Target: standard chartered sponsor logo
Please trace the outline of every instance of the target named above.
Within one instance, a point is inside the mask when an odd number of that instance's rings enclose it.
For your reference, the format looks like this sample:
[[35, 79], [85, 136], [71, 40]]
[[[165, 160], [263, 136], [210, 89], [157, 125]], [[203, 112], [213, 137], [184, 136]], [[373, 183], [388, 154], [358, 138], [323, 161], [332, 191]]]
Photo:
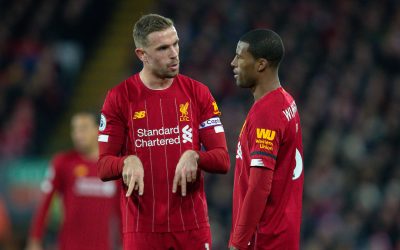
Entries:
[[192, 128], [189, 127], [189, 125], [185, 125], [187, 126], [183, 127], [182, 131], [183, 133], [182, 138], [183, 136], [183, 141], [184, 143], [188, 142], [192, 142]]
[[[144, 128], [137, 129], [135, 137], [137, 138], [135, 141], [135, 146], [139, 148], [142, 147], [165, 146], [166, 145], [181, 144], [181, 138], [179, 128], [179, 126], [175, 126], [177, 127], [165, 128], [164, 127], [157, 129], [142, 129]], [[190, 128], [188, 124], [182, 128], [182, 143], [192, 142], [192, 128]]]
[[115, 193], [116, 191], [116, 187], [114, 183], [112, 182], [103, 182], [97, 177], [81, 177], [77, 179], [75, 183], [74, 190], [77, 195], [84, 196], [108, 197], [112, 197]]
[[242, 156], [242, 151], [240, 142], [238, 142], [237, 149], [236, 159], [243, 159]]

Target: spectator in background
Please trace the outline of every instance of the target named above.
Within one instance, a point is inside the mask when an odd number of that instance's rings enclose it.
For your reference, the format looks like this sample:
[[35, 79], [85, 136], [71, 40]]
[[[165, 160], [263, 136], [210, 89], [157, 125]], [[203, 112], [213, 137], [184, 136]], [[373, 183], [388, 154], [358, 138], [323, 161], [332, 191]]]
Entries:
[[64, 214], [63, 223], [59, 235], [59, 245], [61, 250], [80, 250], [78, 249], [108, 250], [112, 249], [112, 236], [110, 232], [118, 232], [115, 227], [115, 221], [119, 221], [118, 200], [118, 189], [115, 182], [102, 183], [98, 178], [96, 164], [98, 157], [97, 132], [97, 128], [96, 116], [90, 113], [81, 112], [74, 115], [71, 121], [71, 135], [75, 148], [74, 150], [57, 154], [53, 159], [46, 178], [42, 185], [43, 195], [43, 199], [33, 219], [27, 247], [26, 250], [39, 250], [44, 249], [42, 242], [46, 219], [53, 196], [57, 193], [61, 196]]

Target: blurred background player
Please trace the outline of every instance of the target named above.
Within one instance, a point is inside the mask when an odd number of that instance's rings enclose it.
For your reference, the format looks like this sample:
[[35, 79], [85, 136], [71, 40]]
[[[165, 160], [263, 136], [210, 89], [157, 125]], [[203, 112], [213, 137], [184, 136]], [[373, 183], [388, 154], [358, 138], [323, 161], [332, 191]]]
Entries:
[[87, 250], [91, 249], [95, 250], [110, 250], [113, 239], [112, 231], [119, 232], [116, 228], [118, 218], [118, 190], [115, 182], [110, 182], [104, 183], [98, 178], [97, 173], [96, 163], [98, 159], [98, 150], [97, 137], [98, 129], [96, 116], [90, 113], [81, 112], [74, 115], [71, 121], [71, 135], [75, 148], [73, 150], [57, 154], [53, 159], [47, 175], [46, 180], [42, 183], [43, 199], [36, 213], [32, 222], [30, 234], [26, 250], [37, 250], [44, 249], [42, 242], [43, 234], [50, 205], [53, 198], [54, 194], [59, 194], [62, 200], [64, 217], [62, 223], [59, 235], [59, 249], [68, 250]]
[[6, 208], [5, 204], [1, 196], [0, 197], [0, 247], [1, 249], [10, 250], [17, 249], [13, 247], [13, 243], [11, 225], [7, 209]]
[[278, 250], [298, 250], [300, 242], [300, 232], [303, 184], [304, 180], [303, 167], [303, 150], [300, 120], [296, 104], [291, 95], [282, 88], [278, 74], [278, 70], [284, 54], [284, 48], [281, 38], [273, 31], [266, 29], [255, 29], [242, 36], [237, 44], [236, 55], [231, 63], [236, 83], [240, 88], [249, 88], [253, 94], [255, 102], [249, 112], [241, 131], [237, 147], [233, 201], [233, 207], [232, 230], [229, 244], [231, 250], [241, 249]]
[[[126, 195], [121, 192], [121, 205], [123, 217], [124, 249], [189, 249], [198, 250], [211, 249], [211, 238], [206, 199], [204, 189], [204, 171], [212, 173], [227, 173], [230, 164], [223, 127], [219, 118], [220, 114], [216, 103], [207, 87], [201, 83], [179, 73], [179, 39], [172, 20], [156, 14], [149, 14], [141, 17], [135, 24], [133, 32], [136, 56], [144, 63], [140, 73], [135, 74], [109, 91], [102, 110], [99, 139], [100, 151], [100, 158], [98, 163], [99, 173], [103, 180], [119, 179], [121, 184], [125, 184]], [[200, 151], [201, 144], [207, 151]]]

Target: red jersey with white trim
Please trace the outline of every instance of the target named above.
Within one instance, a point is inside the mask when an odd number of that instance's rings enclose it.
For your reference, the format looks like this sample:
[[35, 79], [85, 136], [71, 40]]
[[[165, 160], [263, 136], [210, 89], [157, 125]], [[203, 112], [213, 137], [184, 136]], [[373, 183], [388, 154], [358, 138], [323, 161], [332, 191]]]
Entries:
[[[199, 131], [212, 129], [217, 133], [224, 133], [219, 117], [220, 113], [214, 99], [206, 86], [199, 82], [180, 74], [175, 77], [171, 86], [163, 90], [153, 90], [146, 87], [141, 80], [139, 74], [135, 74], [109, 91], [102, 110], [102, 116], [99, 131], [99, 144], [106, 143], [117, 145], [121, 148], [119, 156], [136, 155], [141, 160], [144, 170], [144, 192], [141, 197], [134, 191], [130, 198], [125, 197], [125, 193], [121, 193], [121, 205], [123, 220], [123, 232], [169, 232], [190, 230], [209, 226], [207, 207], [204, 189], [204, 179], [203, 172], [198, 169], [198, 180], [194, 183], [187, 183], [187, 195], [183, 198], [179, 189], [175, 194], [171, 192], [176, 166], [183, 152], [190, 149], [200, 150], [201, 144], [199, 137]], [[121, 185], [127, 189], [120, 178]]]
[[302, 138], [299, 115], [294, 99], [281, 87], [270, 92], [254, 103], [247, 117], [240, 134], [237, 150], [234, 181], [233, 204], [232, 235], [239, 217], [244, 199], [249, 185], [249, 176], [251, 167], [267, 168], [273, 171], [272, 185], [269, 197], [266, 201], [264, 211], [257, 227], [255, 238], [262, 233], [263, 243], [263, 249], [299, 249], [303, 183], [304, 179], [303, 170], [303, 155]]
[[115, 221], [119, 219], [117, 187], [116, 182], [111, 182], [103, 183], [97, 176], [97, 168], [96, 161], [89, 160], [85, 158], [79, 153], [75, 151], [69, 151], [55, 156], [47, 173], [47, 177], [43, 182], [41, 187], [44, 194], [43, 199], [32, 223], [30, 237], [37, 239], [42, 239], [46, 219], [53, 195], [58, 192], [61, 196], [63, 207], [63, 216], [62, 225], [59, 234], [59, 243], [60, 249], [95, 250], [111, 250], [112, 230], [115, 230]]

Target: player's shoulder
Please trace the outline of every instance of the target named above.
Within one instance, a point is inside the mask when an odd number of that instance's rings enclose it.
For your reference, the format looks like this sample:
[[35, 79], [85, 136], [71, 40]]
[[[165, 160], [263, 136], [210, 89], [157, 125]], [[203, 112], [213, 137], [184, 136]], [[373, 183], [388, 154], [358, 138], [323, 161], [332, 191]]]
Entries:
[[259, 112], [266, 112], [273, 113], [280, 112], [284, 109], [294, 101], [293, 97], [281, 87], [278, 88], [268, 93], [259, 100], [254, 104], [254, 111]]
[[192, 88], [192, 89], [196, 90], [205, 91], [209, 91], [208, 87], [203, 83], [188, 76], [182, 74], [178, 74], [177, 77], [178, 82], [182, 84], [186, 87]]
[[268, 93], [256, 102], [254, 104], [251, 110], [250, 114], [250, 118], [252, 117], [258, 121], [262, 116], [264, 118], [261, 120], [270, 120], [275, 123], [279, 121], [285, 121], [284, 111], [289, 108], [293, 105], [294, 101], [293, 97], [281, 87]]

